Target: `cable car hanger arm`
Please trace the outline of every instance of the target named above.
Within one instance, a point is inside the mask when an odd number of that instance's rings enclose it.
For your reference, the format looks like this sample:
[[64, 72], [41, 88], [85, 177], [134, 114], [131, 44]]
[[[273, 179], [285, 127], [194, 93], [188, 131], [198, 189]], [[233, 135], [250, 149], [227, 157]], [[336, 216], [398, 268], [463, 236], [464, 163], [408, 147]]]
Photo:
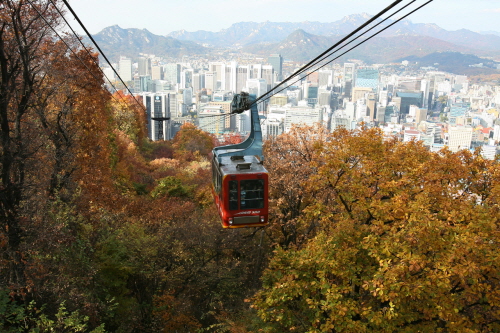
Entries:
[[244, 92], [234, 95], [231, 105], [231, 113], [239, 114], [250, 109], [251, 119], [251, 132], [247, 139], [243, 142], [238, 144], [215, 147], [213, 150], [214, 156], [220, 164], [222, 156], [257, 156], [262, 164], [264, 159], [262, 151], [262, 132], [258, 113], [257, 104], [251, 103], [256, 99], [255, 95], [250, 95]]

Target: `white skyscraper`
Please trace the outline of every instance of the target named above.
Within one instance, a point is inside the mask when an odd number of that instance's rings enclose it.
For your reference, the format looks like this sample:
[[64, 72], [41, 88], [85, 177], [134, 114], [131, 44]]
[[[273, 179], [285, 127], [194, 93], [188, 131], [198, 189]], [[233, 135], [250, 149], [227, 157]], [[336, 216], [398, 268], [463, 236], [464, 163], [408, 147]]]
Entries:
[[119, 74], [121, 78], [124, 82], [127, 82], [132, 81], [132, 62], [130, 58], [122, 57], [121, 57], [119, 61]]

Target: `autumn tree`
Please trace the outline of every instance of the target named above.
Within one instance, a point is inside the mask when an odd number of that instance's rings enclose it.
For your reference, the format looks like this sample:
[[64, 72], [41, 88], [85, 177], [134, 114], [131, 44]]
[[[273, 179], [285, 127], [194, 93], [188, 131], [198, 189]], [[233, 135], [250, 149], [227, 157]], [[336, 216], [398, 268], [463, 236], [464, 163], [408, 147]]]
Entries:
[[278, 249], [263, 277], [263, 289], [255, 296], [253, 305], [266, 322], [268, 331], [333, 332], [491, 332], [500, 330], [500, 289], [499, 272], [500, 256], [497, 249], [500, 234], [498, 228], [500, 180], [498, 162], [484, 160], [478, 153], [472, 155], [469, 151], [431, 153], [418, 142], [405, 143], [395, 140], [384, 140], [380, 130], [363, 128], [359, 131], [338, 130], [312, 146], [309, 162], [303, 166], [313, 172], [301, 185], [308, 191], [322, 191], [303, 211], [304, 219], [316, 220], [322, 229], [301, 248]]
[[309, 179], [315, 173], [313, 168], [308, 167], [312, 161], [315, 147], [325, 141], [328, 134], [325, 128], [320, 125], [313, 128], [293, 127], [291, 131], [274, 138], [270, 138], [265, 142], [264, 149], [265, 160], [264, 164], [270, 175], [269, 195], [270, 199], [270, 224], [267, 233], [274, 244], [287, 248], [291, 246], [299, 246], [312, 235], [319, 227], [317, 218], [304, 217], [304, 210], [313, 203], [313, 198], [321, 194], [323, 189], [314, 189], [308, 186]]
[[[0, 201], [0, 219], [2, 244], [6, 244], [2, 250], [3, 267], [1, 279], [3, 285], [9, 285], [18, 289], [26, 286], [24, 253], [22, 247], [26, 226], [33, 222], [32, 217], [39, 206], [27, 203], [39, 194], [34, 185], [38, 182], [36, 170], [43, 169], [43, 162], [37, 156], [44, 144], [38, 140], [41, 132], [38, 106], [40, 102], [38, 96], [43, 85], [48, 58], [46, 55], [52, 44], [53, 33], [37, 11], [53, 26], [57, 27], [59, 18], [48, 1], [36, 2], [37, 10], [26, 1], [2, 1], [0, 15], [0, 176], [1, 180]], [[57, 186], [54, 179], [49, 186], [53, 188]]]
[[190, 123], [186, 123], [181, 126], [180, 130], [176, 135], [173, 140], [174, 156], [179, 159], [188, 160], [196, 160], [202, 158], [207, 158], [214, 146], [215, 138], [210, 134], [198, 128], [194, 125]]

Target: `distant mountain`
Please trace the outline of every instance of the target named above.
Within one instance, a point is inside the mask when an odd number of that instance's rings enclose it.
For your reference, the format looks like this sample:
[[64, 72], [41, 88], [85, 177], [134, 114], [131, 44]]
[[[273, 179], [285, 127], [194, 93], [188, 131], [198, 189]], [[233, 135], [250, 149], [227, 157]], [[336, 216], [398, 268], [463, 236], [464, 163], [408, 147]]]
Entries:
[[349, 16], [339, 21], [331, 23], [311, 22], [307, 21], [303, 22], [270, 22], [268, 21], [260, 23], [252, 22], [243, 22], [232, 24], [228, 29], [224, 29], [218, 32], [199, 31], [195, 32], [188, 32], [184, 30], [172, 32], [168, 36], [181, 40], [187, 40], [202, 43], [207, 43], [214, 46], [223, 47], [245, 45], [256, 43], [267, 42], [269, 43], [278, 42], [286, 38], [293, 32], [297, 30], [303, 30], [307, 33], [324, 36], [332, 36], [346, 34], [365, 22], [372, 16], [364, 13]]
[[481, 31], [478, 33], [485, 35], [493, 35], [500, 36], [500, 32], [495, 31], [491, 31], [491, 30], [489, 31]]
[[[399, 36], [376, 37], [360, 45], [340, 58], [339, 61], [344, 61], [350, 58], [360, 59], [368, 63], [386, 63], [398, 61], [398, 59], [412, 56], [421, 57], [431, 53], [451, 51], [474, 53], [474, 49], [458, 46], [432, 37], [408, 35], [401, 35]], [[301, 30], [297, 30], [280, 43], [264, 44], [255, 44], [244, 47], [241, 51], [257, 54], [264, 56], [273, 53], [279, 53], [288, 59], [305, 62], [310, 60], [341, 40], [343, 36], [326, 37], [313, 35]], [[362, 41], [364, 39], [360, 39], [336, 52], [334, 56], [339, 56]]]
[[293, 32], [280, 43], [266, 44], [265, 43], [248, 45], [242, 49], [243, 52], [257, 54], [264, 56], [274, 53], [279, 53], [287, 59], [298, 61], [307, 61], [312, 59], [320, 54], [330, 47], [334, 41], [335, 38], [310, 34], [301, 29], [300, 29]]
[[[177, 40], [171, 37], [154, 35], [154, 34], [145, 29], [124, 29], [116, 25], [104, 29], [93, 37], [108, 58], [117, 60], [119, 56], [126, 56], [135, 58], [141, 53], [155, 54], [178, 58], [184, 55], [203, 54], [207, 54], [208, 49], [194, 42]], [[87, 44], [91, 41], [86, 40]]]
[[[307, 22], [292, 23], [288, 22], [265, 22], [261, 23], [249, 22], [236, 23], [218, 32], [209, 32], [205, 31], [189, 32], [183, 30], [170, 33], [169, 36], [182, 40], [205, 43], [220, 47], [237, 46], [243, 46], [256, 43], [277, 43], [288, 37], [291, 33], [297, 30], [303, 30], [307, 33], [326, 37], [346, 35], [364, 23], [373, 16], [365, 13], [346, 16], [340, 20], [331, 23]], [[385, 31], [380, 36], [386, 37], [408, 35], [432, 37], [457, 45], [464, 46], [470, 49], [476, 49], [486, 54], [491, 51], [496, 52], [500, 51], [500, 36], [493, 34], [482, 34], [463, 29], [456, 31], [447, 31], [434, 24], [415, 24], [408, 20], [403, 20]], [[389, 20], [379, 27], [383, 27], [395, 22]]]
[[[233, 52], [239, 50], [265, 57], [273, 53], [279, 53], [288, 59], [299, 61], [309, 61], [371, 18], [371, 16], [365, 13], [347, 16], [340, 20], [331, 23], [309, 22], [265, 22], [261, 23], [251, 22], [240, 22], [218, 32], [201, 31], [189, 32], [184, 30], [173, 32], [167, 36], [155, 35], [145, 29], [123, 29], [116, 25], [106, 28], [94, 36], [96, 40], [107, 56], [117, 60], [120, 55], [136, 57], [142, 52], [166, 57], [179, 58], [185, 55], [210, 55], [213, 50], [210, 46], [229, 49]], [[456, 31], [447, 31], [434, 24], [414, 24], [408, 20], [403, 20], [350, 52], [338, 61], [354, 58], [370, 63], [385, 63], [412, 56], [421, 57], [432, 53], [459, 52], [500, 59], [500, 36], [493, 34], [482, 34], [463, 29]], [[392, 22], [384, 22], [376, 30], [386, 26]], [[350, 49], [356, 42], [343, 50]]]
[[[486, 71], [491, 73], [491, 68], [495, 68], [498, 63], [487, 59], [482, 58], [469, 54], [465, 54], [458, 52], [438, 52], [425, 55], [420, 57], [416, 56], [409, 56], [398, 60], [398, 61], [407, 60], [413, 62], [418, 62], [420, 67], [426, 67], [430, 66], [438, 68], [440, 70], [456, 74], [471, 75], [481, 71]], [[476, 65], [481, 63], [483, 64], [484, 68], [470, 67], [472, 65]]]

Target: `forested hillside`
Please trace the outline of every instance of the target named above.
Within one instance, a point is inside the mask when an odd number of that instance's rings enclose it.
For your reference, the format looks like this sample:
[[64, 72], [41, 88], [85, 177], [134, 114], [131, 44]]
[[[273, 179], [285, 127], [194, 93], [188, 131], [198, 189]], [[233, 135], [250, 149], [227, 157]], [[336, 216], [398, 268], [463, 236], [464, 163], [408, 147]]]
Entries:
[[479, 153], [430, 153], [420, 143], [385, 140], [377, 129], [328, 132], [321, 128], [299, 128], [265, 143], [266, 166], [270, 177], [270, 225], [262, 229], [222, 230], [211, 196], [210, 150], [219, 143], [212, 136], [187, 123], [171, 142], [151, 142], [146, 139], [144, 112], [130, 96], [110, 95], [103, 87], [102, 75], [96, 63], [98, 55], [84, 51], [76, 40], [65, 39], [72, 51], [54, 35], [38, 12], [55, 27], [60, 19], [50, 2], [38, 1], [36, 12], [29, 2], [6, 0], [0, 12], [0, 332], [454, 332], [500, 332], [500, 256], [498, 252], [500, 208], [500, 163], [483, 159]]

